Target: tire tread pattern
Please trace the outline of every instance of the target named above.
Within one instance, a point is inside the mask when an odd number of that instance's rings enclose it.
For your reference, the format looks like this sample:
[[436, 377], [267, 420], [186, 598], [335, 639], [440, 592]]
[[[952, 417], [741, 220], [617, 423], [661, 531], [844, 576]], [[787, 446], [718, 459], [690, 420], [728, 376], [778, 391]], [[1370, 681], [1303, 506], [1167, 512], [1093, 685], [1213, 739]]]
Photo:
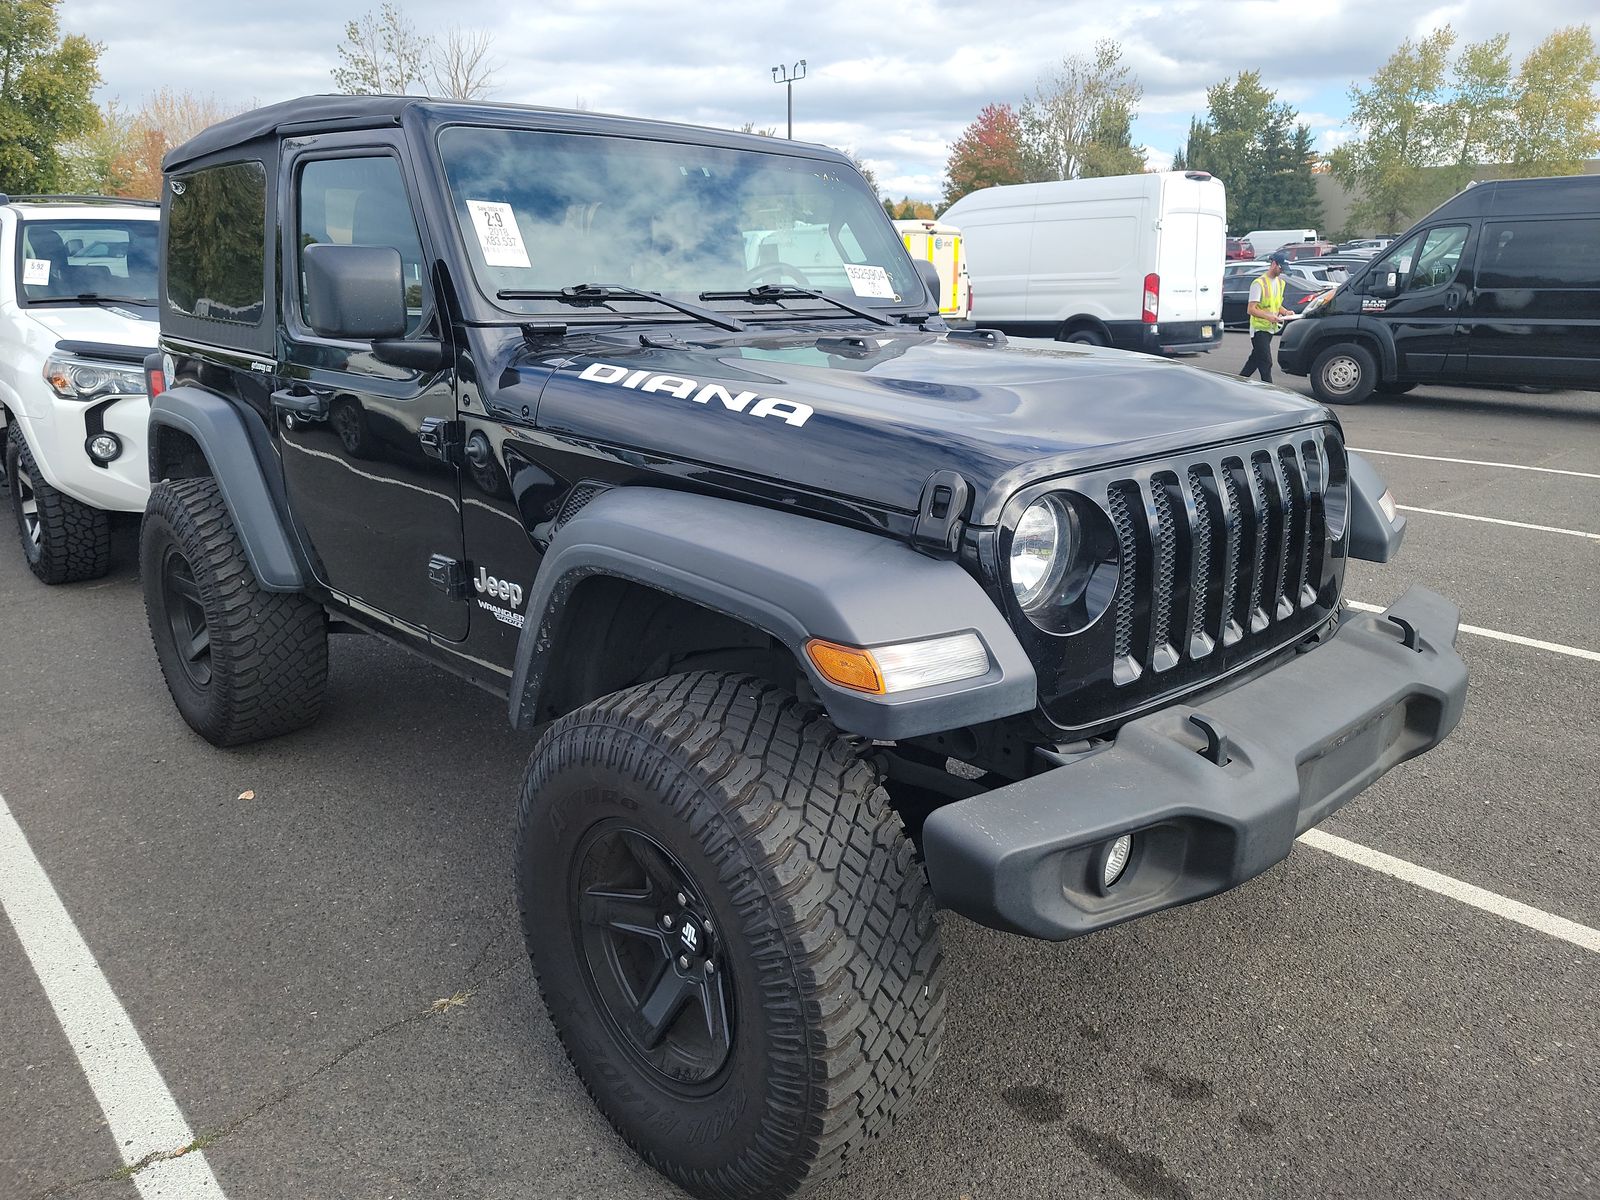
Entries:
[[[8, 487], [13, 462], [19, 464], [32, 484], [41, 534], [38, 558], [27, 557], [29, 568], [37, 578], [49, 585], [89, 581], [105, 576], [110, 569], [111, 547], [109, 518], [106, 513], [56, 489], [42, 477], [31, 450], [16, 426], [8, 426], [8, 435], [13, 449], [6, 450]], [[18, 516], [19, 538], [25, 539]]]
[[[258, 585], [215, 479], [193, 478], [158, 483], [151, 494], [142, 537], [142, 571], [149, 624], [169, 691], [190, 726], [216, 746], [234, 746], [284, 734], [308, 726], [319, 717], [327, 679], [327, 630], [324, 609], [304, 594], [267, 592]], [[179, 663], [167, 661], [170, 651], [162, 595], [160, 540], [168, 535], [189, 563], [204, 603], [211, 644], [212, 681], [203, 694], [194, 689]]]
[[[722, 1198], [789, 1195], [810, 1181], [836, 1174], [868, 1143], [887, 1132], [930, 1074], [940, 1053], [944, 1015], [943, 963], [932, 898], [919, 863], [860, 740], [845, 736], [820, 712], [777, 686], [753, 677], [705, 672], [662, 679], [607, 696], [555, 722], [532, 755], [519, 801], [519, 831], [527, 831], [541, 786], [556, 773], [584, 763], [607, 761], [632, 773], [646, 793], [687, 822], [713, 861], [756, 955], [766, 1016], [775, 1032], [762, 1144], [717, 1172], [684, 1172], [639, 1145], [586, 1078], [583, 1084], [625, 1140], [651, 1164], [697, 1195]], [[550, 1013], [576, 1070], [561, 1012]]]

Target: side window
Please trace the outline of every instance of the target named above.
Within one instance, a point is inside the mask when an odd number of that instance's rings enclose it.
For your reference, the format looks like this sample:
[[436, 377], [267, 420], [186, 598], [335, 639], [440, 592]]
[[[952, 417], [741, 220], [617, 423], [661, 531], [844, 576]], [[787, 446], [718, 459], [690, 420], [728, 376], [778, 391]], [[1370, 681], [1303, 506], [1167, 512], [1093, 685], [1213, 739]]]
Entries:
[[408, 315], [407, 336], [415, 332], [421, 323], [425, 305], [424, 258], [417, 225], [409, 203], [397, 160], [389, 155], [313, 160], [303, 166], [299, 176], [296, 269], [301, 282], [300, 315], [305, 320], [302, 257], [305, 246], [321, 243], [390, 246], [400, 251], [406, 284]]
[[1405, 286], [1406, 291], [1416, 291], [1447, 285], [1454, 279], [1468, 232], [1468, 226], [1441, 226], [1427, 231], [1412, 274]]
[[1484, 289], [1600, 289], [1600, 218], [1486, 223], [1478, 259], [1478, 287]]
[[1421, 235], [1415, 235], [1389, 251], [1372, 271], [1371, 278], [1382, 281], [1388, 272], [1395, 272], [1403, 286], [1412, 266]]
[[264, 265], [265, 257], [266, 174], [261, 162], [244, 162], [202, 169], [170, 180], [172, 195], [169, 208], [167, 302], [173, 310], [200, 319], [245, 325], [260, 325], [265, 305]]

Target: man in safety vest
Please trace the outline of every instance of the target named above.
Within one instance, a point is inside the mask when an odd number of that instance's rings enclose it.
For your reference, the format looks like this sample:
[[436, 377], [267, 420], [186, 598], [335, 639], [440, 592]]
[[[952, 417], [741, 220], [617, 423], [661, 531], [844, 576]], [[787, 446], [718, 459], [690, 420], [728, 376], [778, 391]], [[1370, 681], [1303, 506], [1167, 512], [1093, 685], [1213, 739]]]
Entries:
[[1271, 353], [1273, 336], [1287, 316], [1282, 310], [1286, 285], [1283, 270], [1288, 261], [1287, 256], [1278, 251], [1269, 256], [1267, 272], [1252, 282], [1249, 292], [1247, 309], [1251, 334], [1251, 354], [1239, 374], [1246, 378], [1254, 371], [1259, 371], [1261, 380], [1270, 383], [1272, 379]]

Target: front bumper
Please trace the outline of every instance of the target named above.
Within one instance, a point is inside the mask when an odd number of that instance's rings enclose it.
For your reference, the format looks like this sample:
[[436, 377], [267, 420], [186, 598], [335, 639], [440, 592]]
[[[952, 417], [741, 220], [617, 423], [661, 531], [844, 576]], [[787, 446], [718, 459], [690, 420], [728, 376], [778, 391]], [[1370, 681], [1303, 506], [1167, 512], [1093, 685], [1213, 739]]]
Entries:
[[[1062, 940], [1221, 892], [1248, 880], [1286, 858], [1297, 835], [1316, 825], [1394, 766], [1437, 745], [1456, 726], [1465, 704], [1467, 668], [1453, 649], [1460, 615], [1452, 603], [1425, 589], [1413, 588], [1381, 614], [1348, 613], [1334, 637], [1248, 681], [1193, 705], [1177, 705], [1126, 724], [1113, 743], [1039, 775], [936, 810], [924, 822], [923, 848], [930, 884], [941, 905], [991, 927], [1050, 940]], [[1101, 846], [1125, 833], [1134, 835], [1133, 857], [1120, 879], [1102, 894], [1094, 876]], [[1206, 754], [1210, 738], [1190, 717], [1198, 716], [1223, 737], [1220, 766]]]
[[1302, 319], [1287, 323], [1280, 336], [1278, 347], [1278, 366], [1284, 373], [1299, 376], [1308, 376], [1311, 370], [1304, 349], [1313, 326]]

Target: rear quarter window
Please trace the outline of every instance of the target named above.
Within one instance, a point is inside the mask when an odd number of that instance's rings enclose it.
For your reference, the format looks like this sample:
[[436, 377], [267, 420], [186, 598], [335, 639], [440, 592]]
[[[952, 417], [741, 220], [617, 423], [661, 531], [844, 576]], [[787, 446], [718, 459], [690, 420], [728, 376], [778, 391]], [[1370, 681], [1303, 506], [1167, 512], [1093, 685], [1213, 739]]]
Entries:
[[1478, 287], [1492, 289], [1600, 289], [1600, 218], [1486, 222], [1479, 259]]
[[266, 171], [260, 162], [243, 162], [205, 168], [172, 178], [169, 186], [166, 304], [174, 311], [203, 320], [254, 326], [262, 322], [265, 304]]

